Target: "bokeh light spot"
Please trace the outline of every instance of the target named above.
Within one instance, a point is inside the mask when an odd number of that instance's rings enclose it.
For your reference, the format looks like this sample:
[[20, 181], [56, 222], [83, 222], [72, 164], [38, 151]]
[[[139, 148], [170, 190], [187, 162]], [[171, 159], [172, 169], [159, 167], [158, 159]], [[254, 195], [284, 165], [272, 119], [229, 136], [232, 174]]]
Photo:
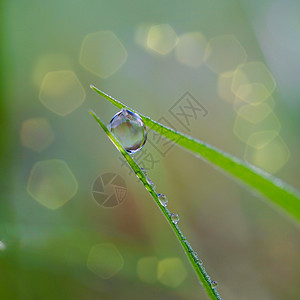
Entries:
[[161, 260], [158, 265], [158, 269], [157, 274], [158, 280], [163, 284], [172, 288], [174, 288], [180, 285], [184, 280], [187, 276], [187, 272], [184, 265], [180, 259], [178, 258], [166, 258], [168, 259]]
[[78, 186], [77, 181], [75, 177], [65, 161], [57, 159], [52, 160], [42, 161], [36, 163], [32, 169], [29, 178], [27, 186], [27, 190], [30, 195], [38, 202], [49, 209], [53, 209], [54, 210], [62, 206], [73, 197], [77, 194]]
[[235, 101], [235, 97], [236, 98], [231, 89], [232, 83], [233, 73], [235, 73], [230, 71], [228, 72], [227, 72], [219, 74], [218, 79], [218, 94], [221, 99], [226, 101], [232, 103]]
[[193, 32], [182, 35], [178, 38], [178, 42], [175, 49], [175, 54], [178, 61], [184, 65], [193, 68], [197, 68], [201, 66], [204, 60], [206, 44], [206, 38], [199, 32]]
[[48, 121], [44, 118], [32, 118], [23, 122], [21, 129], [21, 141], [24, 147], [26, 147], [35, 151], [40, 152], [48, 147], [53, 141], [55, 137], [52, 129]]
[[87, 261], [87, 265], [88, 269], [101, 278], [108, 279], [112, 277], [118, 273], [122, 268], [124, 264], [123, 258], [116, 246], [110, 243], [104, 243], [98, 244], [93, 246], [90, 251], [88, 257]]
[[265, 118], [260, 122], [256, 123], [252, 123], [247, 120], [239, 115], [237, 115], [234, 124], [234, 134], [242, 141], [246, 143], [249, 139], [252, 134], [254, 133], [266, 131], [272, 131], [279, 132], [281, 127], [280, 122], [276, 116], [273, 112], [270, 112], [266, 118]]
[[279, 132], [270, 130], [271, 131], [265, 131], [254, 133], [250, 136], [246, 144], [256, 149], [260, 149], [267, 145], [269, 143], [277, 136], [278, 136], [278, 133]]
[[262, 103], [258, 105], [249, 105], [247, 104], [240, 107], [237, 111], [238, 115], [242, 117], [248, 121], [252, 123], [256, 124], [264, 120], [272, 111], [271, 107], [267, 104], [266, 103]]
[[272, 94], [276, 86], [275, 80], [272, 75], [268, 69], [263, 63], [259, 62], [249, 62], [239, 66], [234, 73], [232, 83], [232, 90], [235, 95], [240, 98], [247, 102], [256, 103], [264, 101], [266, 98]]
[[85, 92], [79, 80], [73, 71], [67, 70], [58, 71], [48, 72], [45, 76], [41, 85], [39, 97], [40, 101], [50, 110], [55, 113], [61, 116], [65, 116], [69, 114], [79, 107], [83, 102], [85, 98]]
[[208, 43], [206, 49], [206, 63], [209, 68], [213, 71], [217, 73], [223, 73], [234, 70], [241, 64], [245, 63], [247, 59], [247, 55], [244, 49], [238, 40], [232, 35], [225, 35], [219, 36], [211, 39]]
[[235, 100], [233, 106], [234, 110], [238, 113], [238, 112], [241, 107], [250, 105], [256, 107], [260, 107], [260, 105], [268, 105], [271, 110], [273, 110], [275, 106], [275, 101], [273, 97], [271, 96], [267, 98], [267, 99], [260, 103], [248, 103], [237, 97], [235, 97]]
[[237, 90], [235, 94], [237, 98], [241, 99], [246, 102], [255, 104], [260, 103], [269, 97], [271, 94], [262, 83], [249, 83], [249, 84], [245, 84], [240, 86]]
[[140, 279], [145, 282], [151, 284], [155, 283], [157, 279], [157, 273], [158, 263], [158, 259], [155, 257], [144, 257], [139, 260], [137, 266], [137, 274]]
[[34, 84], [39, 88], [44, 77], [47, 73], [52, 71], [67, 70], [72, 68], [72, 65], [70, 57], [66, 55], [59, 53], [48, 53], [50, 54], [45, 54], [40, 56], [37, 58], [35, 66], [33, 70], [32, 79]]
[[289, 159], [290, 153], [288, 147], [280, 136], [276, 136], [273, 140], [263, 147], [259, 149], [254, 149], [249, 144], [246, 148], [244, 158], [249, 162], [260, 168], [261, 168], [268, 172], [272, 174], [276, 172], [280, 169], [286, 164]]
[[126, 62], [127, 58], [127, 52], [125, 48], [117, 36], [111, 31], [98, 31], [100, 32], [91, 33], [86, 36], [82, 42], [79, 61], [82, 66], [90, 72], [93, 73], [101, 78], [107, 78], [111, 76], [120, 69], [122, 65]]
[[167, 54], [175, 47], [177, 40], [177, 36], [175, 32], [172, 27], [168, 24], [161, 24], [159, 25], [155, 25], [151, 27], [148, 33], [147, 40], [147, 44], [148, 48], [162, 55], [166, 55]]
[[150, 24], [145, 23], [138, 25], [138, 27], [136, 29], [135, 36], [135, 40], [137, 44], [145, 48], [147, 48], [147, 42], [148, 34], [150, 29], [153, 25], [154, 24]]

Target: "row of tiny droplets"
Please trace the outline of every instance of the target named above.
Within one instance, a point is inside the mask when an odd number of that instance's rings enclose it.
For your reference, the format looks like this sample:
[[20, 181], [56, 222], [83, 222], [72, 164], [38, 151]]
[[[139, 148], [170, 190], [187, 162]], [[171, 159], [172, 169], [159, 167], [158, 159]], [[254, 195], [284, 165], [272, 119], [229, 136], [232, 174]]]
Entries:
[[[180, 235], [189, 252], [192, 256], [194, 260], [201, 272], [205, 278], [210, 284], [213, 289], [215, 289], [218, 285], [217, 281], [213, 280], [212, 281], [209, 275], [208, 275], [203, 265], [203, 261], [202, 260], [198, 258], [198, 255], [196, 251], [194, 251], [190, 244], [185, 237], [177, 224], [180, 218], [179, 218], [178, 214], [172, 213], [169, 211], [167, 207], [168, 201], [167, 197], [163, 194], [157, 194], [160, 203], [171, 219]], [[147, 178], [147, 173], [145, 169], [141, 167], [141, 170], [144, 174], [146, 177], [148, 183], [152, 188], [155, 192], [155, 185], [152, 180], [148, 177]], [[217, 296], [219, 300], [222, 300], [217, 293], [216, 292], [216, 296]]]

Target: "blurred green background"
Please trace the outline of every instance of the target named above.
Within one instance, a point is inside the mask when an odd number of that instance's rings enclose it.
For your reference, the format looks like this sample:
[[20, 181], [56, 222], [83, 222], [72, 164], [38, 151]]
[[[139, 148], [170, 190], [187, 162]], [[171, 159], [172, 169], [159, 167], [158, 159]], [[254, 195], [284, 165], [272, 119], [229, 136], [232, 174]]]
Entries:
[[[0, 112], [1, 132], [0, 277], [0, 299], [207, 299], [205, 294], [174, 235], [153, 201], [144, 188], [122, 163], [118, 152], [88, 113], [92, 108], [107, 124], [117, 110], [88, 87], [91, 83], [142, 113], [202, 140], [244, 159], [300, 188], [299, 178], [300, 46], [300, 5], [298, 0], [160, 1], [11, 1], [1, 1], [1, 61], [0, 74], [1, 102]], [[169, 209], [179, 214], [181, 228], [213, 279], [218, 281], [220, 294], [225, 299], [300, 299], [300, 233], [298, 227], [263, 201], [207, 164], [175, 146], [162, 156], [164, 146], [149, 132], [149, 140], [138, 155], [156, 186], [157, 192], [166, 194], [169, 200]], [[98, 176], [108, 172], [119, 174], [127, 184], [127, 198], [118, 206], [107, 208], [97, 204], [91, 193], [93, 183]], [[188, 117], [188, 124], [181, 123], [169, 111], [187, 91], [209, 112], [206, 116]], [[194, 111], [186, 110], [192, 116]]]

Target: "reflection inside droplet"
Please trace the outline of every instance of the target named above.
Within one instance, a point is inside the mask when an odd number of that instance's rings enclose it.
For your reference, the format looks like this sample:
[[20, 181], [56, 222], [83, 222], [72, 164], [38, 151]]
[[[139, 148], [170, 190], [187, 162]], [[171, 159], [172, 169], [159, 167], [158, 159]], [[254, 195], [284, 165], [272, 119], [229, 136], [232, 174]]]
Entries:
[[144, 145], [147, 139], [146, 128], [143, 121], [139, 115], [130, 111], [126, 109], [123, 109], [115, 115], [112, 119], [107, 127], [118, 140], [122, 145], [128, 153], [133, 154], [141, 149]]
[[158, 194], [158, 198], [162, 206], [166, 207], [168, 203], [168, 201], [167, 197], [163, 194]]
[[171, 216], [172, 222], [175, 224], [177, 224], [180, 218], [179, 218], [178, 214], [174, 213], [172, 213]]

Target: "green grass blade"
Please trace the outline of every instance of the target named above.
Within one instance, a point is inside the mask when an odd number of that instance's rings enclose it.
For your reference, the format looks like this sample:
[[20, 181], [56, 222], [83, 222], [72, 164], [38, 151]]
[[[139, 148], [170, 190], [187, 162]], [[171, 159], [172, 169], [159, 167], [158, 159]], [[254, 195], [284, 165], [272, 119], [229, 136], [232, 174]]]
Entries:
[[171, 218], [171, 214], [169, 210], [165, 207], [161, 205], [159, 201], [158, 196], [151, 184], [148, 183], [147, 179], [137, 163], [134, 160], [126, 151], [118, 141], [111, 133], [106, 126], [93, 111], [90, 111], [91, 114], [102, 128], [107, 135], [115, 146], [124, 157], [132, 169], [156, 202], [158, 206], [172, 228], [184, 250], [200, 281], [203, 285], [210, 299], [221, 300], [221, 299], [216, 289], [212, 284], [212, 282], [201, 262], [198, 258], [197, 255], [185, 238], [182, 233], [178, 225], [173, 223]]
[[143, 120], [146, 126], [157, 132], [161, 135], [175, 142], [175, 143], [188, 150], [204, 159], [220, 169], [227, 174], [248, 186], [259, 194], [270, 200], [270, 203], [275, 204], [277, 208], [291, 216], [299, 222], [300, 220], [300, 193], [295, 189], [286, 183], [262, 170], [251, 165], [243, 161], [208, 144], [182, 133], [169, 128], [155, 121], [148, 117], [143, 115], [128, 107], [122, 103], [93, 86], [90, 87], [118, 108], [126, 108], [139, 114]]

